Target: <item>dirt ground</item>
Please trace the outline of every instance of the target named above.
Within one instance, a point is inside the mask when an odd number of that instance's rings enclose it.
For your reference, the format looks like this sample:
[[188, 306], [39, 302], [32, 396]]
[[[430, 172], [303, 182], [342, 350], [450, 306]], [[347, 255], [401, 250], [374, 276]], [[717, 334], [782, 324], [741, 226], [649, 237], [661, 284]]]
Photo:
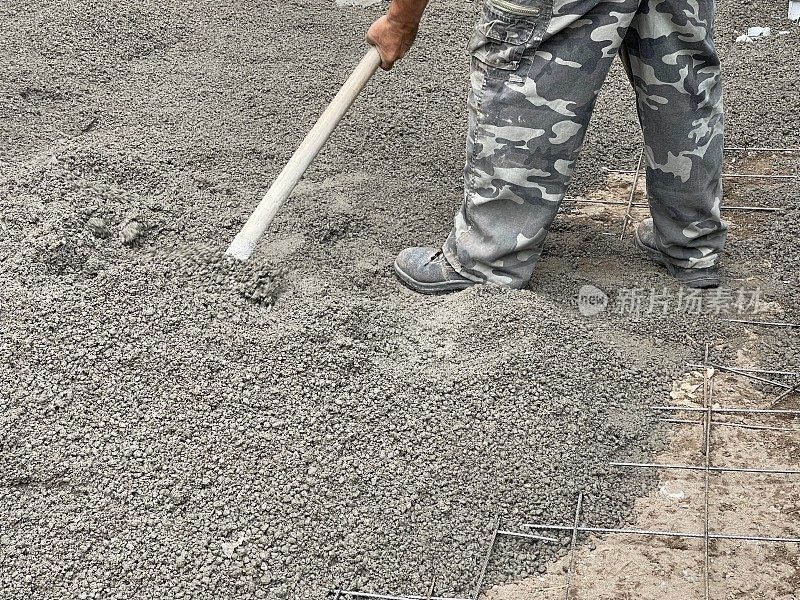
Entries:
[[[659, 489], [657, 474], [620, 472], [607, 466], [614, 459], [647, 460], [667, 450], [670, 430], [647, 407], [663, 402], [708, 341], [713, 341], [718, 362], [733, 361], [748, 347], [750, 364], [796, 371], [800, 362], [796, 330], [749, 329], [731, 322], [735, 301], [719, 312], [651, 311], [647, 300], [682, 293], [673, 281], [618, 237], [623, 206], [578, 204], [574, 199], [626, 200], [631, 178], [603, 170], [633, 168], [639, 139], [631, 93], [618, 64], [604, 87], [564, 213], [551, 232], [540, 268], [527, 290], [475, 288], [451, 296], [419, 298], [396, 282], [390, 264], [404, 246], [442, 243], [461, 195], [467, 66], [465, 47], [478, 4], [449, 0], [433, 3], [415, 50], [397, 70], [375, 77], [269, 230], [251, 262], [235, 266], [219, 256], [363, 51], [362, 32], [385, 7], [338, 7], [334, 1], [183, 1], [9, 0], [0, 5], [0, 495], [0, 596], [11, 598], [322, 598], [334, 587], [422, 595], [434, 576], [440, 596], [471, 594], [495, 517], [514, 528], [532, 519], [569, 520], [578, 491], [586, 495], [586, 521], [607, 527], [637, 520]], [[717, 35], [727, 77], [728, 145], [800, 146], [799, 30], [785, 20], [785, 1], [720, 2]], [[797, 182], [790, 179], [729, 182], [730, 203], [781, 208], [779, 213], [734, 212], [724, 269], [731, 298], [760, 296], [758, 317], [800, 322], [800, 215]], [[558, 544], [500, 543], [487, 575], [486, 588], [543, 574], [568, 553], [568, 539]], [[730, 169], [783, 173], [797, 168], [797, 158], [768, 153], [729, 157]], [[608, 310], [591, 318], [578, 311], [579, 289], [591, 284], [608, 297]], [[733, 43], [741, 30], [756, 23], [791, 32], [746, 45]], [[638, 312], [622, 302], [631, 289], [642, 293]], [[698, 574], [695, 553], [680, 558]]]

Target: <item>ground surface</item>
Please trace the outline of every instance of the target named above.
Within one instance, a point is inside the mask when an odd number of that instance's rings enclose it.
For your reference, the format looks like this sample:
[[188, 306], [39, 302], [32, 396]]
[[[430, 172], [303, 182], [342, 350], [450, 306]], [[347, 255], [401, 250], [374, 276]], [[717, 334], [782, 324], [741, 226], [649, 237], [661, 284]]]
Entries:
[[[69, 2], [8, 1], [0, 5], [0, 215], [0, 594], [9, 597], [215, 597], [322, 598], [331, 586], [421, 594], [435, 574], [440, 595], [470, 595], [495, 515], [511, 528], [530, 519], [569, 520], [578, 490], [586, 493], [586, 518], [599, 525], [617, 525], [657, 479], [608, 469], [612, 458], [645, 459], [663, 446], [664, 430], [644, 407], [664, 400], [689, 358], [696, 361], [706, 340], [721, 340], [720, 360], [735, 357], [746, 337], [742, 328], [713, 316], [605, 314], [591, 319], [579, 315], [575, 298], [583, 284], [598, 285], [614, 300], [624, 288], [678, 288], [616, 236], [621, 212], [569, 206], [551, 235], [541, 268], [528, 290], [473, 289], [453, 296], [420, 299], [397, 284], [389, 268], [395, 252], [410, 244], [442, 242], [460, 194], [467, 61], [464, 50], [477, 5], [449, 0], [434, 3], [415, 52], [401, 68], [375, 78], [268, 233], [250, 265], [236, 267], [217, 258], [363, 50], [360, 35], [381, 9], [337, 8], [333, 2]], [[729, 144], [800, 146], [796, 117], [800, 31], [747, 45], [733, 45], [739, 29], [760, 23], [786, 28], [784, 1], [761, 3], [721, 2], [717, 32], [728, 76]], [[734, 225], [726, 270], [730, 290], [762, 290], [770, 318], [800, 320], [797, 185], [732, 185], [737, 203], [783, 207], [783, 214], [730, 215]], [[621, 71], [616, 67], [602, 95], [572, 195], [606, 198], [626, 182], [605, 175], [602, 166], [630, 168], [638, 143], [633, 106]], [[567, 548], [509, 542], [500, 545], [486, 583], [513, 581], [542, 570]], [[796, 371], [799, 348], [789, 329], [757, 338], [759, 362]], [[787, 160], [741, 157], [743, 170]]]

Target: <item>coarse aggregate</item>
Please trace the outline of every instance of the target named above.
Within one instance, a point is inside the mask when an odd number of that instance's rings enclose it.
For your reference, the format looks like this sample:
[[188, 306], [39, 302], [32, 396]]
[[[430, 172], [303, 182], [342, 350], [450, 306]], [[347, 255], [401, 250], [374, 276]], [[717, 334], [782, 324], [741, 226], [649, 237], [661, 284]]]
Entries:
[[[373, 80], [246, 264], [233, 263], [221, 253], [363, 50], [362, 32], [386, 6], [338, 8], [333, 1], [128, 2], [13, 0], [0, 5], [0, 216], [0, 598], [324, 598], [330, 587], [422, 595], [435, 575], [437, 595], [470, 595], [497, 515], [509, 530], [532, 520], [570, 522], [578, 492], [583, 492], [585, 522], [608, 527], [624, 521], [635, 500], [654, 485], [650, 475], [610, 470], [611, 459], [644, 460], [661, 447], [664, 430], [647, 406], [664, 402], [687, 361], [697, 361], [708, 341], [720, 357], [734, 356], [741, 329], [712, 316], [670, 314], [637, 318], [611, 310], [593, 319], [579, 315], [575, 300], [581, 285], [596, 284], [612, 296], [624, 288], [678, 290], [672, 280], [616, 237], [618, 222], [602, 229], [565, 214], [554, 226], [539, 273], [526, 291], [479, 287], [452, 296], [418, 297], [398, 284], [390, 271], [394, 254], [405, 246], [443, 241], [460, 195], [467, 68], [465, 46], [478, 4], [445, 0], [432, 4], [416, 48], [405, 63]], [[796, 113], [799, 31], [744, 46], [732, 41], [750, 24], [779, 24], [784, 2], [720, 2], [718, 34], [728, 76], [729, 140], [738, 144], [800, 145]], [[729, 279], [763, 286], [767, 299], [798, 319], [797, 185], [783, 183], [752, 199], [788, 207], [780, 216], [744, 216], [725, 260]], [[603, 166], [623, 166], [636, 157], [635, 109], [618, 65], [602, 94], [572, 194], [586, 194], [604, 181]], [[569, 548], [566, 538], [555, 544], [501, 540], [491, 562], [486, 584], [515, 580], [539, 571]], [[783, 330], [760, 341], [768, 364], [798, 368], [796, 337]]]

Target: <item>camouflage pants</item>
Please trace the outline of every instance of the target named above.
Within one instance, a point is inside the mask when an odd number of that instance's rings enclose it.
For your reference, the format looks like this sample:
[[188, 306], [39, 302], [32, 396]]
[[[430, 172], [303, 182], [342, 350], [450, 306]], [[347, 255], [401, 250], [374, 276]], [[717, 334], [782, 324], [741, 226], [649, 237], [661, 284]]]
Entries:
[[712, 38], [715, 7], [714, 0], [487, 0], [471, 44], [472, 58], [464, 199], [443, 250], [448, 262], [466, 278], [520, 288], [526, 286], [541, 254], [545, 238], [566, 191], [600, 89], [616, 54], [620, 53], [636, 92], [638, 113], [644, 136], [648, 194], [659, 247], [667, 260], [679, 267], [706, 267], [715, 264], [723, 249], [727, 228], [720, 216], [723, 139], [723, 112], [720, 64]]

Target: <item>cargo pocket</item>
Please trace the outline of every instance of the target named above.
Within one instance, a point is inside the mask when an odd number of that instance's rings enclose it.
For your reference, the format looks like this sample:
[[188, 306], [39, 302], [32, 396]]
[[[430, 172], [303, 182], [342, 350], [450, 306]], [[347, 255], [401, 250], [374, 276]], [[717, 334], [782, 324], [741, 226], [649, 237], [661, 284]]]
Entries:
[[[469, 52], [489, 77], [508, 77], [512, 72], [523, 77], [529, 69], [532, 55], [541, 42], [552, 15], [552, 0], [486, 0], [481, 18], [469, 45]], [[523, 66], [523, 62], [527, 62], [527, 66]]]

